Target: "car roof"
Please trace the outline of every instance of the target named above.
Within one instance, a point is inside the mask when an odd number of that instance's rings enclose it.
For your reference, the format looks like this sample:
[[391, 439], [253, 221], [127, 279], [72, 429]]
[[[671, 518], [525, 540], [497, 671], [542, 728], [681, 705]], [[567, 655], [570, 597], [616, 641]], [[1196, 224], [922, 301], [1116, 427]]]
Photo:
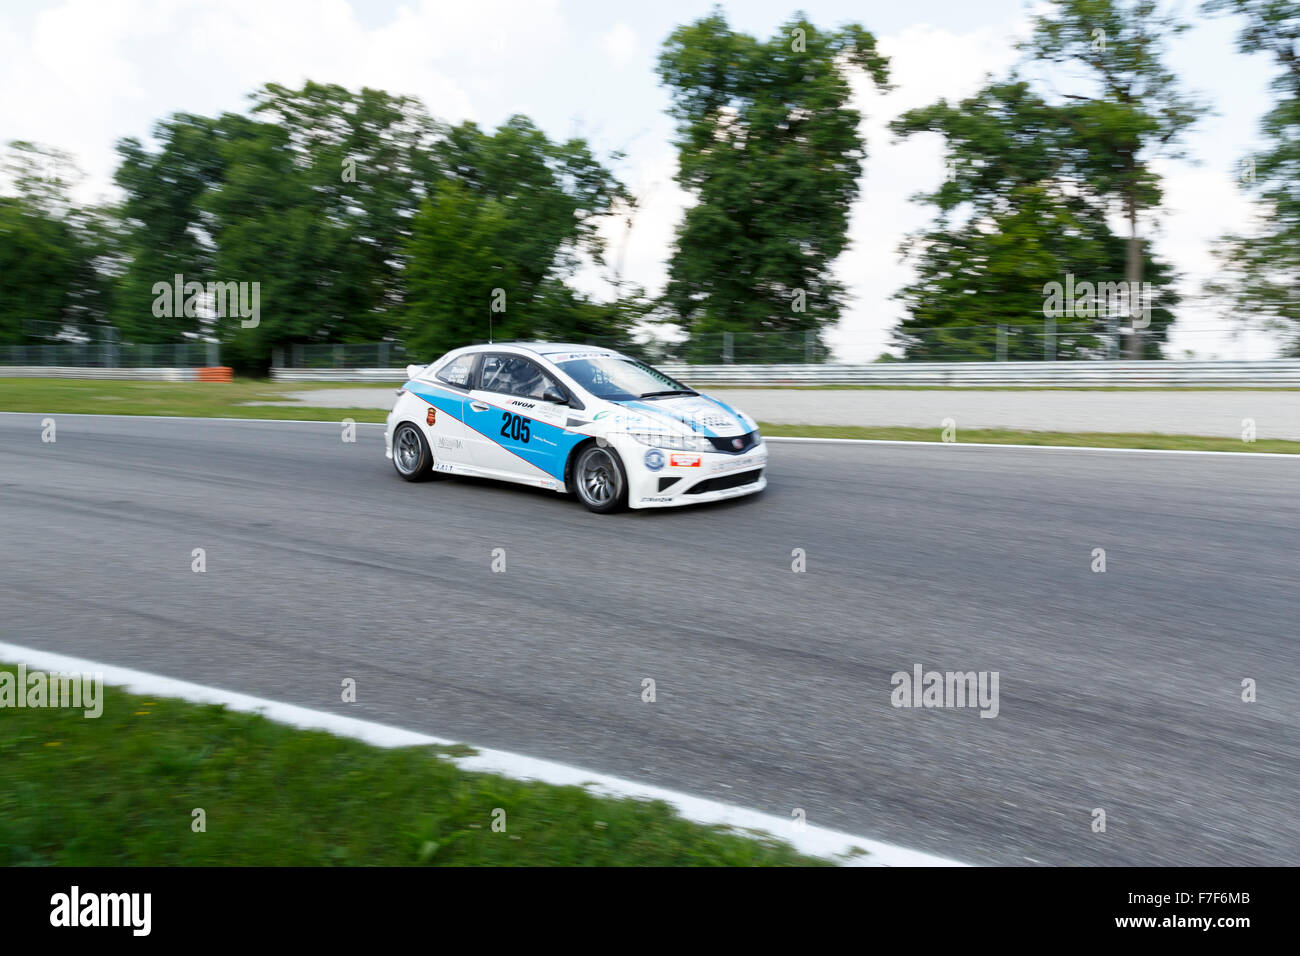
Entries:
[[505, 342], [481, 343], [467, 348], [474, 350], [488, 350], [501, 347], [507, 347], [530, 351], [536, 354], [544, 356], [565, 353], [586, 353], [620, 355], [616, 350], [605, 347], [582, 344], [529, 341], [509, 341]]

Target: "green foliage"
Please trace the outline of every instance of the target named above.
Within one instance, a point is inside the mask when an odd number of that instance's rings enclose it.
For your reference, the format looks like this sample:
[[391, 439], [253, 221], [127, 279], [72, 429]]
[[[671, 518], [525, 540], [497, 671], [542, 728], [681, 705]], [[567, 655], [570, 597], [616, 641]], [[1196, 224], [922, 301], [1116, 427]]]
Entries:
[[1244, 53], [1262, 52], [1272, 56], [1280, 70], [1270, 83], [1277, 99], [1260, 124], [1267, 146], [1246, 161], [1238, 180], [1258, 200], [1262, 216], [1259, 230], [1250, 236], [1227, 236], [1221, 247], [1222, 276], [1209, 286], [1211, 292], [1228, 293], [1246, 317], [1262, 317], [1267, 323], [1291, 333], [1290, 354], [1300, 356], [1300, 8], [1291, 0], [1208, 0], [1206, 11], [1234, 13], [1244, 21], [1238, 36], [1238, 49]]
[[[1062, 78], [1072, 78], [1071, 71], [1083, 70], [1083, 87], [1063, 93], [1060, 120], [1067, 124], [1078, 159], [1082, 188], [1121, 211], [1128, 225], [1123, 278], [1134, 283], [1146, 278], [1147, 255], [1139, 230], [1139, 218], [1158, 207], [1161, 197], [1159, 180], [1150, 163], [1156, 155], [1182, 156], [1178, 143], [1182, 134], [1206, 109], [1180, 91], [1177, 78], [1164, 64], [1167, 41], [1188, 29], [1188, 25], [1162, 11], [1162, 0], [1052, 0], [1051, 8], [1035, 18], [1033, 32], [1020, 46], [1037, 64], [1063, 67]], [[1154, 357], [1141, 351], [1143, 342], [1149, 350], [1151, 336], [1130, 336], [1128, 358]]]
[[414, 353], [434, 355], [456, 346], [489, 338], [489, 323], [496, 339], [577, 339], [624, 332], [638, 314], [635, 302], [603, 306], [587, 300], [563, 283], [585, 254], [598, 264], [604, 260], [598, 229], [601, 218], [629, 199], [620, 183], [594, 158], [583, 140], [553, 143], [525, 117], [515, 116], [491, 134], [470, 123], [447, 129], [433, 151], [446, 178], [435, 187], [412, 221], [407, 257], [406, 345]]
[[876, 51], [874, 37], [857, 25], [823, 32], [803, 18], [793, 19], [766, 43], [731, 29], [720, 9], [673, 32], [662, 48], [657, 72], [672, 94], [671, 114], [677, 123], [678, 183], [698, 198], [678, 228], [665, 299], [675, 319], [693, 338], [718, 332], [816, 332], [839, 319], [845, 292], [829, 269], [846, 245], [849, 210], [858, 193], [864, 144], [857, 130], [861, 116], [847, 105], [851, 96], [849, 69], [862, 69], [881, 87], [887, 82], [887, 60]]
[[15, 195], [0, 197], [0, 344], [21, 344], [39, 340], [32, 330], [40, 328], [47, 334], [75, 330], [91, 334], [106, 321], [112, 298], [112, 281], [100, 264], [113, 257], [115, 237], [106, 210], [77, 208], [68, 197], [68, 190], [80, 176], [65, 153], [17, 141], [10, 144], [3, 164]]
[[[1042, 330], [1046, 283], [1066, 281], [1067, 273], [1090, 282], [1120, 282], [1125, 276], [1126, 243], [1106, 223], [1106, 204], [1087, 183], [1088, 151], [1076, 139], [1071, 106], [1053, 107], [1034, 94], [1027, 83], [1013, 76], [953, 105], [944, 101], [903, 113], [890, 127], [900, 137], [933, 131], [944, 136], [949, 176], [933, 193], [918, 197], [936, 208], [935, 225], [909, 238], [902, 247], [916, 266], [917, 278], [898, 293], [910, 312], [894, 336], [908, 358], [934, 360], [961, 358], [994, 359], [998, 353], [997, 325], [1009, 326], [1002, 341], [1008, 360], [1032, 360], [1044, 357]], [[1096, 357], [1103, 352], [1106, 318], [1061, 319], [1055, 354], [1062, 359]], [[1168, 306], [1175, 301], [1170, 270], [1147, 255], [1145, 277], [1152, 284], [1158, 304], [1152, 311], [1145, 357], [1159, 358], [1158, 344], [1172, 319]]]
[[[1034, 31], [1021, 46], [1037, 67], [1074, 67], [1066, 92], [1044, 97], [1015, 73], [956, 105], [945, 101], [904, 113], [890, 125], [898, 136], [934, 131], [944, 136], [950, 177], [933, 193], [918, 198], [936, 207], [935, 225], [909, 238], [902, 248], [916, 266], [917, 278], [899, 293], [910, 313], [895, 334], [909, 359], [996, 358], [1001, 347], [1009, 359], [1042, 359], [1045, 341], [1053, 342], [1058, 359], [1105, 356], [1108, 325], [1128, 326], [1125, 319], [1061, 317], [1054, 340], [1045, 340], [1042, 330], [1047, 283], [1068, 281], [1150, 283], [1155, 299], [1145, 333], [1128, 336], [1128, 358], [1158, 358], [1177, 299], [1170, 268], [1154, 258], [1138, 233], [1138, 219], [1158, 206], [1162, 194], [1150, 161], [1158, 151], [1177, 156], [1176, 140], [1202, 109], [1179, 92], [1175, 77], [1162, 64], [1164, 42], [1186, 27], [1161, 13], [1153, 0], [1058, 0], [1034, 21]], [[1113, 210], [1126, 216], [1128, 237], [1115, 236], [1106, 219]], [[999, 342], [996, 326], [1008, 326]]]
[[[304, 731], [273, 723], [261, 716], [160, 698], [144, 698], [105, 687], [103, 715], [89, 720], [72, 708], [7, 710], [0, 745], [0, 865], [160, 866], [481, 865], [524, 866], [589, 865], [826, 865], [769, 836], [754, 838], [728, 829], [689, 823], [663, 802], [603, 798], [579, 786], [560, 787], [462, 771], [431, 747], [379, 748], [319, 731]], [[204, 809], [205, 831], [193, 831], [194, 808]], [[91, 769], [112, 787], [88, 785]]]
[[177, 273], [199, 282], [212, 277], [213, 250], [200, 231], [198, 204], [207, 191], [218, 185], [224, 172], [218, 143], [222, 132], [218, 121], [181, 113], [155, 125], [154, 136], [163, 145], [157, 153], [148, 153], [137, 139], [127, 138], [116, 146], [122, 160], [114, 179], [127, 196], [121, 208], [126, 227], [125, 247], [129, 261], [111, 318], [126, 340], [137, 342], [178, 342], [201, 331], [198, 317], [181, 314], [169, 317], [154, 316], [155, 282], [171, 283]]
[[[265, 368], [275, 347], [295, 342], [376, 340], [396, 332], [402, 300], [403, 249], [414, 210], [436, 174], [430, 148], [435, 126], [417, 101], [366, 88], [356, 94], [341, 87], [308, 82], [298, 91], [271, 83], [255, 94], [251, 117], [229, 114], [214, 119], [178, 114], [155, 129], [162, 149], [148, 154], [132, 139], [118, 146], [124, 160], [116, 178], [129, 197], [124, 210], [130, 222], [132, 260], [117, 321], [136, 340], [172, 340], [201, 330], [222, 340], [224, 360], [240, 368]], [[245, 329], [242, 316], [159, 318], [151, 313], [154, 282], [169, 282], [177, 272], [197, 281], [259, 283], [259, 324]]]

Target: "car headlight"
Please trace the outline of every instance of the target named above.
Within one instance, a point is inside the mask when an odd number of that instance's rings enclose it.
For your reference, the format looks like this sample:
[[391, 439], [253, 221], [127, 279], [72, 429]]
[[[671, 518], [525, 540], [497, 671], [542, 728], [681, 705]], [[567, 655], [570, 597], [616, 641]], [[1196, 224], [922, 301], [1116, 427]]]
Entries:
[[656, 432], [637, 432], [633, 431], [626, 433], [636, 441], [645, 445], [673, 450], [705, 452], [714, 450], [712, 443], [704, 436], [684, 435]]

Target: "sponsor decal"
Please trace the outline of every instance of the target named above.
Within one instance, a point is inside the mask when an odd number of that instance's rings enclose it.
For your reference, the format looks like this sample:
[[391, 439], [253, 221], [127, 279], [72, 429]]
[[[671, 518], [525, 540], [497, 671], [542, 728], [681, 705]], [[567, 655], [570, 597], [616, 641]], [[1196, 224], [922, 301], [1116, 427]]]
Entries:
[[529, 409], [536, 408], [535, 403], [525, 402], [517, 400], [512, 400], [510, 403], [511, 405]]
[[545, 357], [552, 362], [557, 364], [577, 359], [609, 356], [615, 354], [608, 351], [588, 351], [584, 352], [556, 353], [545, 354]]
[[434, 406], [430, 406], [427, 411], [426, 418], [427, 425], [433, 426], [436, 422], [436, 409]]
[[462, 440], [439, 436], [436, 441], [436, 447], [440, 449], [451, 450], [458, 450], [464, 447]]
[[651, 449], [646, 452], [644, 459], [645, 466], [651, 471], [656, 472], [662, 469], [665, 464], [665, 459], [662, 451], [658, 449]]
[[644, 497], [640, 499], [640, 503], [654, 503], [669, 502], [673, 500], [671, 496], [660, 496], [656, 497]]
[[699, 455], [672, 454], [670, 457], [670, 464], [674, 467], [699, 467], [701, 463], [701, 459]]
[[762, 467], [766, 465], [767, 459], [766, 454], [754, 458], [750, 453], [731, 460], [720, 462], [712, 466], [710, 471], [714, 473]]

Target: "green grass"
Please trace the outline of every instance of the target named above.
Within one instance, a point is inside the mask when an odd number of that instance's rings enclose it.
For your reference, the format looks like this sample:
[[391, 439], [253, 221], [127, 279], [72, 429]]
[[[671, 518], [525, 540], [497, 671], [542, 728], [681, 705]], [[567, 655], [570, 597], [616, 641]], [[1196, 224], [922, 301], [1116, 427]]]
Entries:
[[183, 383], [57, 379], [0, 378], [0, 411], [29, 412], [45, 414], [78, 414], [83, 413], [263, 419], [292, 419], [336, 422], [347, 416], [359, 422], [384, 422], [387, 410], [243, 405], [256, 401], [290, 401], [287, 394], [322, 389], [386, 387], [386, 383], [284, 383], [239, 378], [231, 383]]
[[[106, 688], [102, 717], [87, 720], [80, 709], [0, 709], [0, 865], [656, 865], [825, 865], [774, 839], [686, 822], [664, 803], [599, 797], [580, 787], [560, 787], [462, 771], [430, 747], [383, 749], [324, 733], [290, 728], [258, 716]], [[206, 812], [206, 833], [191, 832], [193, 809]], [[505, 810], [505, 832], [492, 831], [494, 809]]]
[[[1249, 443], [1229, 438], [1152, 434], [1052, 432], [1002, 429], [960, 429], [957, 433], [957, 443], [1048, 445], [1076, 447], [1098, 447], [1246, 452], [1264, 452], [1300, 454], [1300, 442], [1268, 439]], [[760, 422], [759, 427], [765, 437], [803, 437], [933, 442], [942, 440], [942, 428], [796, 425], [781, 425]]]
[[[48, 414], [95, 413], [262, 419], [290, 419], [337, 422], [346, 417], [359, 422], [384, 423], [388, 410], [360, 408], [324, 408], [307, 405], [263, 406], [243, 404], [252, 401], [289, 401], [288, 394], [323, 389], [387, 387], [382, 383], [279, 383], [241, 378], [232, 383], [177, 383], [11, 378], [0, 378], [0, 410]], [[974, 429], [958, 431], [959, 442], [1097, 447], [1300, 453], [1300, 442], [1265, 439], [1251, 444], [1228, 438], [1151, 434], [1087, 433]], [[759, 423], [764, 434], [773, 437], [822, 437], [930, 441], [940, 440], [940, 429], [852, 426], [783, 425]]]

